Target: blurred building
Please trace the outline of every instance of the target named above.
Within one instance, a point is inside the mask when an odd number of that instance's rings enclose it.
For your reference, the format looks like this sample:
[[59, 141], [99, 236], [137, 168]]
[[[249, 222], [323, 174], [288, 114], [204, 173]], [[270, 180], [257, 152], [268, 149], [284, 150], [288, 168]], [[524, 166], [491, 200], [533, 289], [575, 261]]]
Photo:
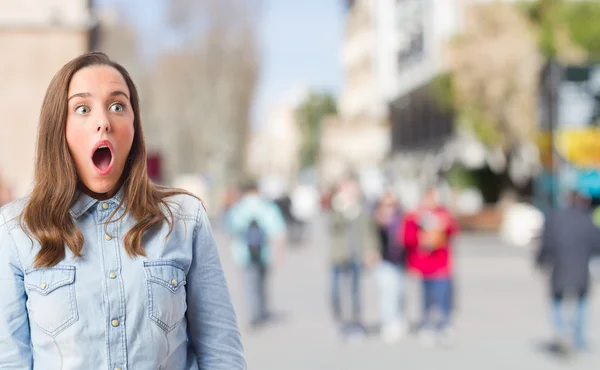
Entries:
[[[444, 54], [446, 45], [460, 31], [463, 24], [466, 10], [473, 4], [494, 1], [490, 0], [346, 0], [346, 27], [341, 56], [341, 61], [345, 74], [345, 82], [338, 101], [339, 116], [328, 120], [324, 126], [323, 141], [322, 174], [330, 180], [350, 169], [357, 171], [374, 166], [387, 167], [395, 174], [402, 173], [403, 182], [418, 182], [430, 180], [446, 164], [444, 158], [472, 157], [472, 145], [464, 148], [459, 145], [447, 145], [454, 140], [455, 131], [452, 112], [444, 108], [436, 98], [434, 88], [434, 79], [446, 70]], [[468, 153], [453, 153], [468, 148]]]
[[47, 87], [54, 74], [69, 60], [89, 50], [94, 38], [94, 22], [90, 12], [90, 0], [24, 0], [18, 1], [0, 0], [0, 49], [2, 53], [0, 60], [0, 128], [0, 174], [12, 188], [15, 196], [22, 196], [30, 190], [33, 178], [35, 144], [40, 107]]
[[347, 1], [347, 9], [345, 23], [345, 36], [342, 47], [341, 62], [345, 75], [345, 82], [338, 100], [338, 116], [324, 120], [321, 147], [320, 179], [326, 184], [336, 181], [347, 172], [351, 171], [355, 172], [378, 165], [385, 157], [389, 150], [388, 140], [389, 132], [386, 107], [378, 82], [377, 67], [378, 60], [377, 49], [378, 44], [376, 2], [369, 0]]
[[388, 103], [391, 128], [391, 158], [395, 172], [402, 172], [404, 182], [413, 182], [430, 181], [436, 174], [440, 165], [438, 157], [443, 150], [445, 144], [453, 134], [453, 113], [445, 108], [436, 100], [433, 82], [434, 78], [444, 71], [444, 47], [457, 32], [461, 21], [461, 7], [466, 2], [455, 0], [380, 0], [378, 8], [379, 31], [382, 46], [378, 49], [379, 61], [379, 80], [382, 87], [382, 99]]
[[289, 187], [295, 182], [297, 174], [300, 168], [300, 158], [299, 154], [302, 141], [302, 136], [297, 124], [296, 111], [300, 103], [307, 95], [305, 90], [293, 91], [280, 102], [274, 106], [268, 114], [266, 121], [251, 135], [249, 144], [248, 167], [249, 172], [261, 178], [274, 177]]

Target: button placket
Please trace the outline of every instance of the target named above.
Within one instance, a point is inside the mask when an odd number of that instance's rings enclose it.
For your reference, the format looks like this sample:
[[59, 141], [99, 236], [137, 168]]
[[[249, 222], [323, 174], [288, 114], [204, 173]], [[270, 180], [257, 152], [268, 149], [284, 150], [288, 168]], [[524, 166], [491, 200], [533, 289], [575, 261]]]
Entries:
[[125, 348], [126, 344], [125, 335], [125, 321], [126, 317], [123, 290], [123, 277], [121, 269], [120, 248], [121, 243], [119, 239], [121, 227], [121, 221], [115, 221], [123, 211], [118, 209], [111, 223], [106, 222], [109, 216], [115, 211], [116, 204], [113, 200], [99, 203], [98, 206], [98, 218], [99, 236], [101, 245], [103, 245], [102, 252], [104, 256], [103, 260], [104, 276], [107, 281], [105, 286], [108, 291], [104, 294], [108, 296], [107, 314], [105, 318], [110, 329], [106, 333], [108, 344], [108, 350], [110, 351], [112, 360], [112, 369], [126, 369], [127, 357]]

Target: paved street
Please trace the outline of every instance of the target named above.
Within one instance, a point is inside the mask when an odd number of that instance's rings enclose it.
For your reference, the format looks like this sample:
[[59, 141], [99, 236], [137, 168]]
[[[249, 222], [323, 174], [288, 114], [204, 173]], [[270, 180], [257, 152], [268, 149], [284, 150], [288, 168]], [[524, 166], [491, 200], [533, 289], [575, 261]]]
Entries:
[[[457, 241], [457, 276], [458, 311], [455, 322], [457, 331], [455, 344], [452, 349], [422, 349], [412, 334], [394, 345], [385, 345], [375, 333], [360, 344], [344, 344], [338, 340], [329, 316], [327, 301], [328, 292], [327, 243], [323, 224], [317, 221], [311, 229], [311, 243], [289, 251], [284, 266], [271, 275], [271, 297], [278, 322], [260, 332], [251, 334], [245, 325], [240, 277], [232, 263], [228, 244], [224, 236], [217, 231], [216, 236], [233, 297], [242, 326], [243, 338], [249, 369], [272, 370], [317, 370], [340, 369], [350, 370], [475, 369], [495, 370], [514, 369], [532, 370], [573, 369], [599, 369], [600, 362], [600, 299], [593, 298], [589, 327], [592, 339], [592, 353], [566, 359], [556, 359], [544, 350], [544, 344], [549, 336], [546, 290], [542, 276], [533, 269], [529, 250], [504, 246], [496, 237], [483, 235], [462, 235]], [[365, 316], [368, 325], [376, 326], [378, 317], [377, 291], [371, 277], [368, 273], [363, 285]], [[419, 292], [415, 281], [410, 280], [408, 291], [408, 318], [414, 321], [418, 316]]]

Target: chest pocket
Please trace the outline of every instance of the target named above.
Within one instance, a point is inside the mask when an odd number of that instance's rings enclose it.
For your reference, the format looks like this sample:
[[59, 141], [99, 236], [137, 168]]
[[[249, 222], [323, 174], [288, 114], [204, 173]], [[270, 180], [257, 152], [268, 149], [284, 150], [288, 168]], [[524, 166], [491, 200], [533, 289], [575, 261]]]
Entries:
[[48, 269], [34, 269], [27, 272], [24, 279], [26, 288], [28, 294], [27, 303], [27, 307], [30, 320], [34, 322], [40, 329], [50, 336], [55, 337], [79, 319], [74, 285], [75, 279], [75, 266], [56, 266]]
[[181, 321], [184, 317], [187, 309], [186, 297], [186, 293], [183, 287], [186, 283], [185, 273], [182, 267], [175, 261], [163, 260], [157, 261], [148, 261], [144, 262], [144, 267], [147, 284], [148, 313], [150, 320], [156, 324], [166, 332], [173, 330]]

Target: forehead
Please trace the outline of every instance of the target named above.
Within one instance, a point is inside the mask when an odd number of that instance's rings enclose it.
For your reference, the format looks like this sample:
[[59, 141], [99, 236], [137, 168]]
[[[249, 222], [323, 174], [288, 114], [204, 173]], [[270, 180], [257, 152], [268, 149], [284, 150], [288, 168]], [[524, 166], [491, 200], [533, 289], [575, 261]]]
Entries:
[[83, 68], [75, 73], [72, 78], [69, 85], [69, 95], [80, 93], [89, 93], [94, 95], [94, 92], [99, 93], [109, 93], [115, 90], [123, 91], [128, 94], [130, 93], [125, 80], [121, 73], [112, 66], [102, 65], [96, 65]]

